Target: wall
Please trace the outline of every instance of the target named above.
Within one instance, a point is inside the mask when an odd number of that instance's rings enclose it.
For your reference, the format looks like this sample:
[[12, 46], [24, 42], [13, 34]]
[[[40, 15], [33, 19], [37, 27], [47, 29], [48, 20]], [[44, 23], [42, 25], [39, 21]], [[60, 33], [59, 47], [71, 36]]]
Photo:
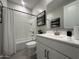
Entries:
[[[47, 30], [48, 30], [52, 29], [50, 27], [50, 23], [51, 19], [56, 19], [54, 18], [60, 17], [60, 28], [62, 28], [63, 30], [64, 26], [64, 6], [74, 1], [75, 0], [69, 0], [71, 1], [66, 1], [62, 3], [57, 4], [59, 3], [55, 4], [54, 3], [54, 2], [57, 3], [54, 1], [47, 5]], [[58, 27], [58, 29], [59, 29], [59, 28]]]
[[7, 4], [9, 8], [15, 9], [21, 11], [28, 13], [31, 13], [32, 11], [32, 10], [24, 7], [15, 3], [11, 2], [8, 1], [8, 4]]
[[[3, 34], [3, 28], [2, 30], [3, 27], [1, 23], [0, 24], [0, 55], [1, 53], [2, 42]], [[0, 0], [1, 1], [2, 1], [4, 7], [5, 5], [7, 8], [7, 0]]]
[[48, 30], [52, 28], [50, 28], [50, 23], [51, 19], [56, 19], [54, 18], [60, 17], [60, 27], [63, 28], [64, 24], [63, 25], [64, 17], [63, 13], [64, 15], [64, 9], [62, 5], [61, 7], [59, 7], [55, 9], [54, 10], [47, 13], [47, 26]]
[[52, 0], [41, 0], [43, 1], [39, 1], [37, 5], [33, 8], [32, 13], [32, 14], [37, 15], [43, 11], [44, 10], [46, 10], [47, 6]]
[[[32, 12], [34, 15], [37, 15], [43, 11], [46, 10], [47, 6], [51, 1], [52, 0], [43, 0], [39, 2], [35, 7]], [[46, 27], [48, 26], [44, 25], [46, 26], [42, 26], [38, 27], [38, 25], [36, 29], [38, 31], [40, 29], [44, 32], [46, 32], [47, 28]], [[34, 24], [37, 25], [37, 24], [38, 23]]]

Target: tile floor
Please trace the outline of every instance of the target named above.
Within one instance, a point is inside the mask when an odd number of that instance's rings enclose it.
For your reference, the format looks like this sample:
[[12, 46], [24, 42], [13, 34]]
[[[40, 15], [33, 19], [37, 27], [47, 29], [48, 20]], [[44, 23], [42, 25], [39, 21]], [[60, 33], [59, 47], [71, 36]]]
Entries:
[[11, 59], [37, 59], [36, 56], [37, 55], [31, 56], [28, 55], [28, 49], [27, 52], [25, 48], [24, 50], [17, 52], [15, 55], [10, 58]]
[[18, 52], [17, 53], [9, 58], [1, 58], [4, 59], [37, 59], [35, 54], [35, 56], [30, 56], [32, 57], [28, 56], [28, 52], [27, 54], [26, 50], [23, 50]]
[[20, 51], [15, 54], [15, 55], [10, 58], [11, 59], [29, 59], [27, 55], [25, 54], [23, 53], [25, 53], [24, 50], [22, 51]]

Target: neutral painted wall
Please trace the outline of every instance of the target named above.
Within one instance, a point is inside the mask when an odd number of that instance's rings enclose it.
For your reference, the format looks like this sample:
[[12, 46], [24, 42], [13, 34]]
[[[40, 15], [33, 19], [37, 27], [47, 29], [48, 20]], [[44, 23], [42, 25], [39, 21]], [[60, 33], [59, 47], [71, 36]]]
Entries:
[[[48, 30], [52, 28], [50, 28], [50, 23], [51, 19], [56, 19], [54, 18], [60, 17], [60, 27], [63, 28], [64, 24], [63, 25], [64, 17], [64, 9], [62, 5], [61, 7], [59, 7], [49, 12], [47, 12], [47, 26]], [[47, 8], [47, 10], [48, 10], [48, 9]]]
[[64, 28], [64, 6], [74, 1], [74, 0], [70, 1], [68, 1], [64, 3], [54, 7], [54, 5], [52, 8], [52, 3], [48, 4], [47, 9], [47, 29], [50, 30], [51, 28], [50, 27], [50, 23], [51, 19], [56, 19], [54, 18], [60, 17], [60, 26], [61, 24], [60, 28]]
[[32, 14], [37, 15], [43, 11], [44, 10], [46, 10], [47, 6], [52, 0], [44, 0], [40, 1], [34, 8], [33, 7]]
[[[0, 24], [0, 55], [1, 53], [2, 42], [3, 38], [2, 40], [3, 36], [3, 28], [2, 30], [3, 27], [1, 23]], [[4, 7], [5, 5], [7, 8], [7, 0], [0, 0], [1, 1], [2, 1]]]
[[[32, 12], [34, 15], [37, 15], [43, 11], [46, 10], [47, 6], [52, 0], [43, 0], [39, 2], [35, 7]], [[43, 32], [46, 32], [47, 28], [46, 29], [47, 26], [45, 24], [44, 26], [37, 27], [39, 26], [37, 26], [36, 28], [37, 32], [40, 28]], [[34, 24], [36, 25], [38, 24]], [[36, 21], [37, 21], [37, 20], [36, 19]]]

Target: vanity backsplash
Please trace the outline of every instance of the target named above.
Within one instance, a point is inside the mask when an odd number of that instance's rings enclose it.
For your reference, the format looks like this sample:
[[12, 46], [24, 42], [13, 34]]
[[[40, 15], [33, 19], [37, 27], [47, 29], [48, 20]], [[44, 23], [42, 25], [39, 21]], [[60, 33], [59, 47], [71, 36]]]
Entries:
[[74, 26], [74, 35], [75, 39], [79, 40], [79, 26]]
[[[52, 35], [66, 35], [67, 37], [68, 31], [71, 32], [71, 35], [73, 35], [73, 31], [72, 30], [50, 30], [46, 32], [48, 34], [52, 34]], [[70, 33], [69, 34], [70, 34]]]

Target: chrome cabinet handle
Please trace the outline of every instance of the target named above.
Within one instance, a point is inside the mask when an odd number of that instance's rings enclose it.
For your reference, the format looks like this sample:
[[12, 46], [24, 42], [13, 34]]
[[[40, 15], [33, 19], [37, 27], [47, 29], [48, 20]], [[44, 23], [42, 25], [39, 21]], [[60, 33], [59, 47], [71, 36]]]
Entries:
[[44, 52], [44, 56], [46, 59], [47, 55], [46, 53], [47, 51], [45, 48]]
[[47, 51], [47, 59], [49, 59], [49, 51]]

